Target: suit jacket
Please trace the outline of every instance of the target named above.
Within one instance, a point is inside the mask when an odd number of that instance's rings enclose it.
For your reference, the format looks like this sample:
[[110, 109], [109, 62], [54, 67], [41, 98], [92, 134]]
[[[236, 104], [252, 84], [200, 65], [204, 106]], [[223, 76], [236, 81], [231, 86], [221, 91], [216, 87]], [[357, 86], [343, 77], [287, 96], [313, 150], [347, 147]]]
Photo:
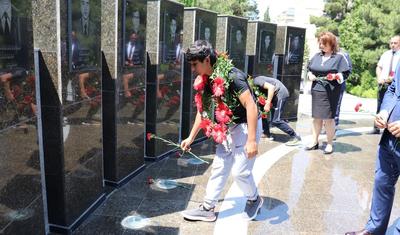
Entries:
[[[396, 121], [400, 121], [400, 64], [399, 64], [396, 69], [395, 76], [393, 81], [386, 92], [384, 96], [384, 98], [381, 105], [381, 111], [384, 110], [388, 112], [389, 114], [388, 123], [394, 122]], [[394, 136], [386, 129], [385, 129], [380, 142], [381, 145], [384, 141], [388, 141], [389, 139], [393, 140]]]
[[[132, 56], [132, 61], [134, 65], [139, 65], [144, 64], [144, 61], [143, 56], [144, 58], [143, 51], [143, 46], [138, 42], [136, 42], [135, 47], [135, 49]], [[130, 42], [126, 44], [125, 51], [125, 60], [128, 61], [129, 59], [129, 54], [130, 52], [128, 50], [130, 43]]]

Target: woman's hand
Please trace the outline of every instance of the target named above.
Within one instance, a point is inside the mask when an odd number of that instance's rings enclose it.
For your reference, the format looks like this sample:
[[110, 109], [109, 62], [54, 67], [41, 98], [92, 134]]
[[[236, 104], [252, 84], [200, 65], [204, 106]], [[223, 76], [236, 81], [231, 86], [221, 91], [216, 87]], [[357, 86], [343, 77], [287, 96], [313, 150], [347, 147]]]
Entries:
[[315, 75], [311, 72], [308, 72], [308, 79], [311, 81], [315, 81], [317, 79]]
[[189, 151], [191, 150], [190, 146], [193, 141], [192, 138], [188, 137], [189, 138], [184, 139], [180, 144], [181, 149], [184, 151]]

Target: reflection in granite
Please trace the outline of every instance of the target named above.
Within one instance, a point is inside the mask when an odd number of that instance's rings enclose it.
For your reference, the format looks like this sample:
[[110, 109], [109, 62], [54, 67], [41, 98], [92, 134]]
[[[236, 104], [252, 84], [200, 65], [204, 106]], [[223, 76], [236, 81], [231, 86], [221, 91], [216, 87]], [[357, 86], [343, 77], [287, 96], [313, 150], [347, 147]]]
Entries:
[[[104, 111], [103, 115], [104, 119], [104, 123], [110, 123], [103, 127], [104, 145], [104, 177], [107, 183], [114, 185], [119, 183], [144, 165], [144, 126], [145, 88], [146, 74], [145, 65], [146, 41], [145, 41], [146, 29], [147, 5], [145, 0], [138, 1], [126, 0], [119, 3], [103, 0], [103, 20], [102, 49], [104, 54], [103, 65], [103, 81]], [[115, 28], [115, 22], [118, 22], [118, 29]]]
[[41, 183], [40, 168], [36, 169], [27, 164], [28, 160], [33, 165], [39, 165], [39, 158], [32, 159], [31, 156], [38, 152], [36, 128], [31, 119], [30, 122], [22, 122], [16, 125], [6, 129], [0, 130], [0, 156], [2, 160], [0, 166], [0, 230], [5, 234], [25, 234], [29, 231], [36, 231], [39, 233], [44, 233], [43, 202], [41, 190]]
[[[181, 75], [182, 53], [176, 53], [178, 48], [182, 48], [183, 38], [183, 5], [172, 1], [164, 0], [159, 1], [150, 1], [148, 4], [148, 19], [147, 23], [148, 29], [147, 36], [147, 46], [150, 56], [148, 61], [146, 93], [147, 97], [146, 109], [146, 132], [151, 132], [159, 136], [175, 142], [179, 142], [179, 132], [181, 97]], [[158, 141], [152, 140], [146, 144], [146, 156], [153, 158], [163, 155], [174, 148]], [[150, 53], [159, 53], [155, 56], [160, 59], [155, 63]], [[154, 52], [154, 46], [160, 42], [161, 46], [158, 50]]]
[[[101, 93], [100, 52], [100, 40], [100, 19], [101, 5], [99, 0], [90, 1], [90, 25], [87, 29], [91, 36], [84, 36], [84, 31], [78, 30], [77, 17], [81, 14], [81, 10], [74, 1], [66, 1], [38, 0], [34, 9], [35, 45], [39, 50], [37, 64], [40, 70], [41, 110], [43, 149], [45, 166], [48, 212], [51, 229], [56, 225], [66, 228], [70, 226], [90, 208], [103, 194], [102, 134], [101, 121]], [[72, 31], [76, 31], [80, 44], [77, 44]], [[74, 58], [72, 48], [79, 51], [79, 56]], [[89, 45], [92, 41], [96, 38], [96, 42]], [[73, 18], [73, 23], [67, 20]], [[57, 30], [61, 34], [56, 34]]]
[[40, 166], [38, 148], [36, 113], [37, 112], [36, 99], [35, 75], [33, 57], [32, 7], [30, 2], [10, 0], [10, 7], [9, 24], [3, 25], [0, 34], [0, 234], [27, 234], [33, 231], [38, 234], [44, 234], [45, 232], [42, 191]]

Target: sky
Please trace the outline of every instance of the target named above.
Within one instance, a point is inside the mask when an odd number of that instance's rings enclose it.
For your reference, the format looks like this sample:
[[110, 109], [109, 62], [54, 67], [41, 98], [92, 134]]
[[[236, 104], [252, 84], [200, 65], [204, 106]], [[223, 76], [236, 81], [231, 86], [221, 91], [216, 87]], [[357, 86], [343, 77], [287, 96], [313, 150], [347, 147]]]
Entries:
[[262, 21], [264, 14], [264, 13], [268, 6], [270, 7], [270, 14], [271, 18], [274, 18], [285, 10], [289, 8], [290, 7], [298, 8], [302, 9], [308, 7], [316, 6], [322, 3], [322, 0], [269, 0], [256, 0], [258, 6], [259, 12], [259, 16]]

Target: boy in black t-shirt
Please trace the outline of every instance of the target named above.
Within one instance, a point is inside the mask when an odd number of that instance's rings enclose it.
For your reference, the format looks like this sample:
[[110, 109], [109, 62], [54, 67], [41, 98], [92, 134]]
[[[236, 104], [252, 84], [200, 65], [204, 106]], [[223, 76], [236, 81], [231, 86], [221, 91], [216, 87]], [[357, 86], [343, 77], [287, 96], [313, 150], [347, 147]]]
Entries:
[[[238, 100], [239, 105], [233, 110], [234, 125], [229, 126], [229, 131], [226, 140], [216, 146], [216, 154], [212, 166], [213, 169], [207, 185], [204, 201], [199, 208], [188, 210], [182, 212], [183, 217], [190, 220], [213, 221], [217, 220], [214, 212], [214, 208], [231, 172], [234, 179], [245, 196], [247, 201], [243, 216], [246, 220], [251, 220], [255, 218], [263, 203], [263, 199], [258, 195], [258, 191], [252, 174], [252, 170], [258, 150], [258, 142], [260, 138], [262, 128], [261, 121], [258, 117], [258, 109], [248, 83], [246, 74], [234, 67], [229, 73], [229, 77], [232, 82], [226, 92], [230, 92], [230, 94], [237, 94], [234, 98]], [[197, 73], [200, 76], [205, 75], [210, 76], [213, 72], [213, 66], [216, 62], [217, 57], [210, 43], [206, 41], [198, 40], [187, 50], [187, 57], [192, 67], [192, 71]], [[191, 142], [192, 143], [200, 129], [201, 115], [198, 111], [197, 115], [189, 137], [181, 142], [181, 148], [189, 151]]]
[[[272, 115], [271, 122], [272, 126], [276, 126], [276, 127], [290, 136], [290, 140], [285, 144], [288, 146], [295, 146], [301, 144], [301, 138], [285, 121], [281, 119], [281, 115], [283, 112], [287, 98], [289, 97], [289, 93], [287, 89], [282, 82], [274, 78], [270, 77], [263, 76], [259, 76], [254, 79], [254, 84], [258, 86], [263, 93], [267, 95], [267, 98], [265, 102], [264, 110], [267, 112], [272, 111]], [[270, 132], [268, 120], [264, 118], [263, 123], [263, 127], [264, 133], [268, 138], [272, 137]], [[275, 109], [270, 110], [272, 106]]]

